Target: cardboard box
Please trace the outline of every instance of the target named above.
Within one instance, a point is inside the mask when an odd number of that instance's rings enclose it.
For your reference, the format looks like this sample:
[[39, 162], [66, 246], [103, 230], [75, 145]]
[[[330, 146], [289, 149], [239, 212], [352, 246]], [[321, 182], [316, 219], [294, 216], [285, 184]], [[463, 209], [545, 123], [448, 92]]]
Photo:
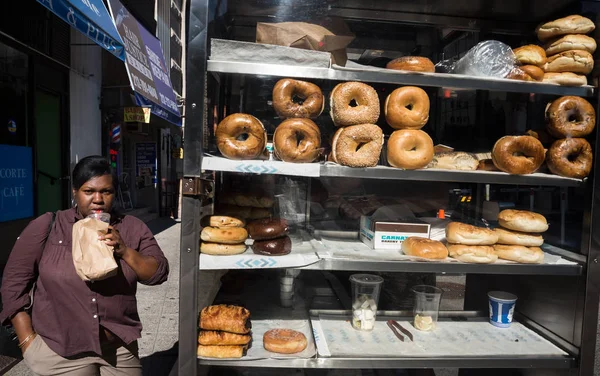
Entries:
[[397, 219], [393, 221], [380, 220], [375, 219], [371, 216], [362, 216], [360, 222], [360, 238], [362, 242], [373, 249], [379, 249], [400, 250], [402, 242], [408, 237], [415, 236], [429, 238], [430, 232], [430, 224], [413, 217], [411, 218]]

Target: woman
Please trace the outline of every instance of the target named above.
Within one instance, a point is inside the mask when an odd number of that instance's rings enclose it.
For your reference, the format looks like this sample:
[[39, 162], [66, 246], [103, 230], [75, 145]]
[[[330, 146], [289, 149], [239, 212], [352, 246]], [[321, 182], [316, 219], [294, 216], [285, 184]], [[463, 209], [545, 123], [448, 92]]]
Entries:
[[[72, 193], [76, 204], [75, 208], [42, 215], [30, 223], [17, 240], [5, 268], [1, 288], [3, 310], [0, 314], [0, 321], [6, 325], [10, 319], [15, 329], [25, 361], [32, 371], [40, 375], [142, 375], [141, 366], [137, 353], [137, 340], [140, 336], [142, 326], [137, 312], [136, 293], [137, 282], [148, 285], [157, 285], [166, 282], [169, 270], [168, 262], [148, 227], [135, 217], [117, 215], [113, 210], [117, 180], [107, 160], [97, 155], [83, 158], [75, 167], [72, 176]], [[111, 214], [110, 232], [98, 238], [114, 249], [114, 255], [119, 267], [117, 275], [100, 281], [84, 283], [76, 273], [71, 252], [72, 224], [94, 212], [106, 212]], [[31, 314], [26, 309], [30, 302], [29, 293], [36, 282]]]

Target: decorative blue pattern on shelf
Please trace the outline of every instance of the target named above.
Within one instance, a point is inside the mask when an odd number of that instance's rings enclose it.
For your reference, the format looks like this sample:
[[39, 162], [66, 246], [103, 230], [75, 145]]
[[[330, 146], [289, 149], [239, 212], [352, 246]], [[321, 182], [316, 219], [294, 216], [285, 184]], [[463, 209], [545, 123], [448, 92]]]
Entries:
[[271, 166], [251, 164], [239, 164], [241, 165], [237, 165], [235, 169], [240, 172], [250, 173], [269, 174], [273, 174], [279, 171], [275, 168]]
[[235, 264], [241, 268], [261, 268], [274, 267], [277, 263], [276, 259], [270, 258], [264, 258], [256, 259], [250, 258], [246, 259], [242, 258]]

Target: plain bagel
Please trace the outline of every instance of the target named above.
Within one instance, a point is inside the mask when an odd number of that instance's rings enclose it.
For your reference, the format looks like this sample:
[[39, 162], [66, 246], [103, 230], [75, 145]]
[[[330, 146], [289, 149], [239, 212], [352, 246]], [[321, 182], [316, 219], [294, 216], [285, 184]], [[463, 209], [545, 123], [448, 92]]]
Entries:
[[536, 30], [538, 38], [542, 41], [546, 41], [555, 37], [568, 34], [586, 34], [594, 30], [595, 26], [594, 22], [587, 18], [579, 15], [571, 15], [540, 25]]
[[248, 237], [248, 233], [245, 228], [233, 227], [222, 228], [210, 227], [203, 227], [201, 234], [201, 239], [206, 242], [211, 242], [225, 244], [239, 244], [244, 242]]
[[538, 81], [543, 81], [545, 73], [543, 69], [537, 66], [533, 65], [525, 65], [518, 68], [521, 70], [532, 78], [533, 80]]
[[504, 136], [497, 141], [494, 146], [492, 152], [492, 158], [494, 165], [500, 170], [512, 174], [531, 174], [540, 168], [544, 161], [545, 157], [545, 151], [541, 142], [536, 138], [529, 136]]
[[494, 251], [498, 258], [505, 260], [513, 261], [521, 263], [527, 263], [538, 264], [543, 262], [544, 258], [544, 252], [538, 247], [528, 247], [517, 245], [504, 245], [496, 244], [494, 247]]
[[513, 50], [518, 63], [521, 65], [533, 65], [541, 67], [546, 63], [547, 56], [545, 50], [541, 47], [533, 44], [520, 47]]
[[494, 252], [494, 248], [491, 246], [477, 246], [457, 244], [448, 244], [448, 249], [450, 257], [466, 263], [479, 263], [486, 264], [493, 263], [499, 258]]
[[454, 243], [466, 245], [494, 245], [498, 240], [498, 235], [492, 230], [486, 228], [478, 227], [463, 223], [457, 222], [451, 222], [446, 227], [446, 240], [450, 243]]
[[543, 82], [555, 84], [563, 86], [582, 86], [587, 85], [588, 81], [585, 75], [576, 74], [571, 72], [565, 72], [561, 73], [545, 73], [544, 76]]
[[433, 160], [434, 154], [434, 146], [431, 138], [425, 131], [410, 129], [401, 129], [393, 132], [389, 138], [387, 145], [387, 160], [390, 165], [397, 168], [410, 169], [415, 169], [424, 168]]
[[421, 129], [427, 122], [429, 118], [430, 102], [428, 95], [424, 90], [418, 87], [410, 86], [406, 86], [395, 89], [386, 99], [384, 110], [387, 123], [394, 129]]
[[545, 45], [547, 55], [550, 56], [566, 51], [573, 50], [584, 50], [589, 52], [593, 54], [597, 48], [597, 44], [594, 38], [590, 37], [586, 35], [576, 34], [566, 35], [553, 40], [549, 42]]
[[532, 247], [539, 247], [544, 243], [544, 239], [541, 235], [509, 230], [502, 228], [495, 228], [494, 231], [498, 237], [498, 244], [511, 245], [518, 245]]
[[233, 217], [221, 215], [213, 215], [211, 216], [206, 216], [202, 218], [201, 222], [203, 226], [218, 227], [245, 227], [245, 220]]
[[216, 243], [202, 242], [200, 248], [200, 252], [204, 254], [213, 255], [235, 255], [244, 253], [248, 247], [244, 244], [222, 244]]
[[397, 58], [387, 63], [386, 67], [387, 69], [398, 70], [414, 71], [419, 72], [427, 72], [431, 73], [435, 72], [435, 67], [431, 60], [427, 58], [423, 57], [413, 56], [406, 56]]
[[430, 259], [444, 259], [448, 257], [448, 251], [444, 244], [438, 241], [420, 237], [409, 237], [403, 241], [401, 246], [403, 253], [407, 255]]
[[510, 230], [525, 232], [540, 233], [547, 231], [548, 227], [546, 218], [542, 215], [534, 212], [510, 209], [502, 210], [498, 215], [498, 219], [500, 226]]
[[549, 57], [544, 67], [544, 71], [548, 73], [557, 73], [568, 72], [577, 73], [585, 75], [589, 74], [592, 70], [594, 66], [594, 60], [592, 55], [588, 51], [582, 50], [568, 50]]

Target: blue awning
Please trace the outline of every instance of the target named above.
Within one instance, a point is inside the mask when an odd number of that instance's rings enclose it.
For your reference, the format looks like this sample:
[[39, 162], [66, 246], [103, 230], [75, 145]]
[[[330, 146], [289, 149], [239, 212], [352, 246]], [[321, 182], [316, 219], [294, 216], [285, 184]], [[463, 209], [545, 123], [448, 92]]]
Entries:
[[36, 0], [41, 4], [47, 8], [74, 28], [78, 30], [87, 36], [96, 43], [117, 57], [121, 60], [125, 61], [125, 50], [123, 42], [102, 0]]

